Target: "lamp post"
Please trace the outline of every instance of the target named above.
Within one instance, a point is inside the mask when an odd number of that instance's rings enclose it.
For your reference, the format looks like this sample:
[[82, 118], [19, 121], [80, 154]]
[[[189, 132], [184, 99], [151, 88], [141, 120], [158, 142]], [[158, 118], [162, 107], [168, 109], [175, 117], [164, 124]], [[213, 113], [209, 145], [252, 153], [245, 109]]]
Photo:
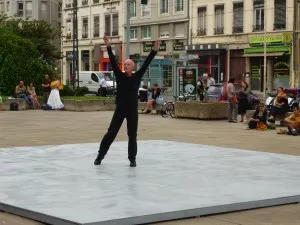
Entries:
[[76, 0], [74, 0], [73, 5], [73, 58], [72, 56], [73, 63], [72, 61], [73, 70], [72, 79], [73, 89], [75, 89], [75, 79], [77, 79], [77, 87], [79, 87], [79, 77], [78, 58], [78, 19], [77, 15], [78, 7], [78, 1]]
[[264, 2], [264, 64], [263, 79], [264, 79], [263, 84], [263, 95], [265, 99], [266, 95], [267, 79], [267, 54], [266, 33], [267, 26], [266, 21], [266, 12], [265, 14], [266, 10], [265, 11], [266, 7], [266, 2], [267, 4], [266, 0]]

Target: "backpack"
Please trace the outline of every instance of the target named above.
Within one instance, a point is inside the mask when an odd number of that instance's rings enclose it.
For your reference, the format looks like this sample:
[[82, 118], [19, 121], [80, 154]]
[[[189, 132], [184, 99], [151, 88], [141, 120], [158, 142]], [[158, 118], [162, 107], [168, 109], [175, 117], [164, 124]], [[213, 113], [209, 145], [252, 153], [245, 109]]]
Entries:
[[10, 111], [18, 111], [18, 108], [19, 104], [15, 102], [11, 102], [13, 103], [10, 103]]

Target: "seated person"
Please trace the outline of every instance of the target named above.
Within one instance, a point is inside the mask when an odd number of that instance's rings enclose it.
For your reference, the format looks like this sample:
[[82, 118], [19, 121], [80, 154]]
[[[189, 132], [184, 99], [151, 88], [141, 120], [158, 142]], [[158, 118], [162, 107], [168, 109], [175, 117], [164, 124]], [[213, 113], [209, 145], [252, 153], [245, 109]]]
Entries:
[[158, 88], [158, 84], [154, 84], [152, 92], [152, 98], [148, 100], [147, 105], [143, 112], [144, 113], [149, 113], [153, 110], [153, 106], [156, 104], [156, 100], [160, 95], [160, 88]]
[[24, 83], [25, 82], [21, 81], [20, 80], [19, 85], [17, 85], [15, 89], [15, 93], [17, 98], [24, 98], [28, 104], [31, 104], [31, 100], [30, 99], [28, 95], [27, 97], [27, 90], [25, 86], [24, 87]]
[[141, 89], [139, 91], [139, 96], [140, 102], [148, 102], [148, 87], [147, 85], [143, 85]]
[[295, 136], [300, 135], [300, 115], [299, 106], [294, 106], [293, 109], [293, 114], [290, 116], [284, 119], [285, 124], [286, 122], [286, 126], [287, 126], [289, 131], [288, 132], [289, 135], [293, 135]]
[[266, 125], [267, 117], [267, 111], [265, 107], [264, 103], [260, 103], [258, 108], [250, 119], [248, 125], [249, 129], [263, 130], [267, 130], [267, 123]]
[[268, 122], [274, 123], [277, 115], [281, 115], [287, 113], [289, 110], [288, 100], [288, 96], [283, 92], [283, 88], [281, 86], [277, 91], [277, 96], [275, 97], [274, 104], [271, 108], [270, 113], [270, 117], [268, 118]]

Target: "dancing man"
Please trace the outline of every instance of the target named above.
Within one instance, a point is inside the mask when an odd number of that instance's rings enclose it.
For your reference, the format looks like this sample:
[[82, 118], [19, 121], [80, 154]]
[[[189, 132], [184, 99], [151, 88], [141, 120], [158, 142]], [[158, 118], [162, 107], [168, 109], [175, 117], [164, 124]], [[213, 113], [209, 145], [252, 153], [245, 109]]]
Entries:
[[107, 153], [112, 143], [116, 137], [121, 126], [125, 117], [127, 121], [128, 147], [128, 158], [130, 162], [130, 167], [136, 167], [137, 141], [138, 115], [138, 90], [140, 85], [141, 79], [157, 52], [160, 44], [159, 40], [155, 43], [150, 53], [140, 69], [134, 73], [133, 72], [135, 65], [133, 61], [127, 58], [124, 63], [124, 73], [119, 69], [114, 55], [112, 51], [108, 37], [104, 35], [104, 41], [106, 45], [111, 64], [116, 80], [117, 87], [116, 102], [116, 108], [111, 122], [107, 132], [104, 136], [101, 142], [97, 157], [94, 162], [95, 165], [100, 165], [102, 161]]

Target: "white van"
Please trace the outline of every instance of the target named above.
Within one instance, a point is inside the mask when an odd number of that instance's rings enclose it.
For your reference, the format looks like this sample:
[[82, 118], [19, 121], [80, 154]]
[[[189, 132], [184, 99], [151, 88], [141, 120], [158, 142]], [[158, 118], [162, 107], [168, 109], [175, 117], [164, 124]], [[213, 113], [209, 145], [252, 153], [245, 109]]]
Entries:
[[88, 88], [90, 93], [94, 93], [98, 95], [99, 94], [100, 82], [102, 78], [103, 80], [104, 75], [107, 75], [107, 81], [111, 88], [108, 88], [107, 91], [111, 95], [116, 88], [116, 83], [114, 79], [113, 72], [114, 71], [79, 71], [79, 85], [80, 87], [84, 87], [84, 86]]

